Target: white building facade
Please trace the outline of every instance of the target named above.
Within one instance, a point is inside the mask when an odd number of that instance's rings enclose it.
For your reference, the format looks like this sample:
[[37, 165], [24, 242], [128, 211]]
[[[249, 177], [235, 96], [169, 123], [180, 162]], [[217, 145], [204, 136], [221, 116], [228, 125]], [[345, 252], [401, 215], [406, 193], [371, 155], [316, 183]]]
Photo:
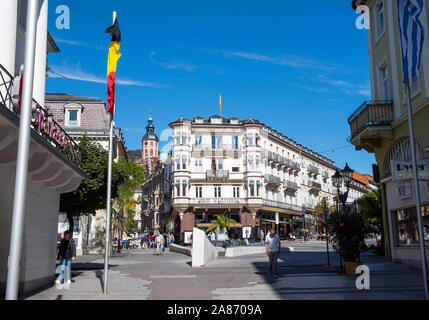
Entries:
[[240, 120], [236, 118], [225, 118], [221, 116], [213, 116], [207, 119], [196, 117], [192, 121], [181, 118], [170, 124], [173, 139], [172, 150], [173, 171], [171, 180], [172, 186], [172, 204], [173, 210], [170, 220], [179, 217], [181, 237], [186, 232], [190, 232], [194, 226], [205, 228], [215, 219], [214, 214], [226, 213], [238, 223], [231, 230], [231, 238], [241, 238], [242, 227], [251, 227], [253, 238], [258, 238], [262, 229], [265, 233], [275, 225], [276, 219], [275, 214], [279, 215], [279, 233], [282, 239], [300, 230], [304, 225], [304, 214], [313, 212], [316, 205], [325, 197], [328, 204], [333, 204], [335, 193], [331, 179], [336, 169], [334, 162], [299, 144], [255, 119]]
[[[31, 126], [29, 155], [28, 176], [20, 269], [20, 279], [19, 293], [27, 293], [52, 284], [55, 280], [58, 217], [60, 194], [74, 191], [86, 175], [80, 168], [80, 153], [76, 143], [44, 108], [46, 68], [46, 56], [48, 52], [60, 52], [47, 30], [48, 0], [40, 1], [38, 11], [33, 96], [33, 110]], [[21, 72], [24, 61], [26, 26], [27, 1], [9, 0], [0, 2], [0, 35], [4, 43], [0, 50], [0, 252], [0, 297], [4, 294], [8, 270], [7, 263], [10, 250], [10, 242], [19, 130], [20, 113], [18, 100]]]

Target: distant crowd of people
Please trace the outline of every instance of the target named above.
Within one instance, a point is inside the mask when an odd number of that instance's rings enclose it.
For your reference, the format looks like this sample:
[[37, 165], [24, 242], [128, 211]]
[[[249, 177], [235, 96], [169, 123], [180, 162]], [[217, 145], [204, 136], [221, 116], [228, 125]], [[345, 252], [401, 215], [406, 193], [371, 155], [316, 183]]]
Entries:
[[126, 237], [120, 241], [116, 238], [112, 241], [112, 246], [115, 251], [119, 249], [135, 249], [139, 248], [144, 249], [154, 249], [156, 254], [162, 254], [164, 250], [170, 246], [170, 244], [175, 243], [175, 238], [173, 232], [163, 233], [157, 230], [149, 232], [148, 230], [136, 238], [132, 238]]

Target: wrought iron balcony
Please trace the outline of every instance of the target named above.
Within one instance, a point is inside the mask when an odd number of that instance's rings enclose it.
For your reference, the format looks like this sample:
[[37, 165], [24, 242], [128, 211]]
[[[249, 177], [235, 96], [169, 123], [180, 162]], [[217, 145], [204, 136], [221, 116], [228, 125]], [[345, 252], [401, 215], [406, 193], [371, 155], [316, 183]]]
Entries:
[[294, 161], [290, 160], [289, 161], [289, 167], [295, 170], [299, 171], [301, 168], [300, 164]]
[[266, 183], [275, 185], [280, 186], [282, 183], [280, 178], [272, 175], [267, 174], [266, 176], [265, 174], [265, 181]]
[[[35, 132], [41, 136], [51, 145], [59, 151], [80, 168], [81, 163], [81, 156], [79, 147], [76, 143], [58, 123], [53, 119], [52, 114], [33, 99], [33, 104], [31, 128]], [[18, 107], [14, 106], [14, 98], [17, 102], [18, 97], [13, 97], [13, 86], [14, 84], [13, 77], [0, 63], [0, 107], [7, 109], [16, 116], [20, 117], [20, 111]]]
[[326, 171], [325, 170], [322, 174], [323, 179], [328, 179], [329, 177], [329, 173]]
[[393, 102], [391, 101], [366, 101], [349, 117], [348, 121], [351, 129], [351, 139], [353, 139], [357, 136], [368, 127], [385, 126], [389, 126], [394, 119]]
[[272, 200], [264, 199], [264, 205], [275, 208], [277, 208], [295, 211], [299, 212], [303, 212], [304, 210], [302, 206], [295, 205], [277, 201]]
[[206, 176], [207, 180], [221, 179], [224, 180], [229, 179], [229, 170], [207, 170], [206, 172]]
[[220, 197], [222, 198], [194, 198], [191, 203], [193, 205], [197, 205], [218, 206], [223, 206], [227, 205], [228, 206], [232, 206], [243, 205], [244, 203], [243, 199], [237, 198], [224, 198]]
[[317, 175], [317, 173], [318, 175], [320, 171], [319, 170], [316, 166], [310, 165], [308, 167], [308, 171], [311, 173], [313, 173]]
[[298, 184], [296, 182], [290, 181], [284, 181], [284, 185], [283, 183], [285, 189], [294, 191], [298, 190]]
[[213, 152], [220, 151], [239, 151], [239, 146], [235, 144], [194, 144], [193, 147], [193, 151], [215, 151]]
[[308, 181], [308, 185], [310, 189], [320, 191], [322, 188], [321, 184], [314, 181]]

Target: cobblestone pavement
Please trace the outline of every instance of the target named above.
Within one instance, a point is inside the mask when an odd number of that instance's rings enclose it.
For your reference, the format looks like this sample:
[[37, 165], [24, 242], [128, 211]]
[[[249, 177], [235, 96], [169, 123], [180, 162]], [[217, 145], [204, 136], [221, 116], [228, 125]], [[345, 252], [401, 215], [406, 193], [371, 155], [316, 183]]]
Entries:
[[104, 261], [102, 256], [80, 256], [73, 265], [73, 282], [70, 289], [51, 287], [26, 298], [30, 300], [65, 300], [76, 299], [81, 300], [102, 299], [143, 300], [162, 300], [166, 299], [179, 300], [247, 300], [282, 299], [286, 300], [305, 299], [315, 300], [330, 299], [424, 299], [421, 271], [409, 266], [384, 262], [384, 258], [366, 252], [360, 259], [370, 268], [370, 290], [357, 290], [355, 284], [355, 278], [338, 275], [339, 257], [331, 252], [331, 266], [327, 267], [326, 244], [322, 242], [301, 243], [297, 241], [282, 245], [294, 247], [294, 252], [282, 251], [279, 261], [279, 278], [272, 279], [267, 272], [267, 257], [263, 254], [233, 258], [219, 258], [203, 268], [190, 268], [191, 257], [167, 251], [161, 256], [153, 256], [153, 250], [145, 249], [130, 250], [110, 259], [109, 284], [109, 295], [102, 295]]

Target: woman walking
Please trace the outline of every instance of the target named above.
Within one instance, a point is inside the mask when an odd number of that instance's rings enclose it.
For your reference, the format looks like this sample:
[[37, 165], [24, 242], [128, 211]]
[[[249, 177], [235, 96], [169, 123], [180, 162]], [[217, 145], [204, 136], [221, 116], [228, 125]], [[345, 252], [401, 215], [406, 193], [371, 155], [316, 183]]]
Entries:
[[73, 239], [71, 239], [72, 235], [70, 231], [66, 231], [64, 234], [64, 238], [61, 242], [58, 250], [57, 259], [60, 263], [61, 267], [59, 275], [55, 283], [58, 287], [61, 283], [61, 279], [64, 273], [65, 266], [67, 266], [67, 280], [65, 284], [68, 290], [71, 282], [71, 267], [72, 261], [74, 261], [76, 257], [76, 248], [75, 243]]

